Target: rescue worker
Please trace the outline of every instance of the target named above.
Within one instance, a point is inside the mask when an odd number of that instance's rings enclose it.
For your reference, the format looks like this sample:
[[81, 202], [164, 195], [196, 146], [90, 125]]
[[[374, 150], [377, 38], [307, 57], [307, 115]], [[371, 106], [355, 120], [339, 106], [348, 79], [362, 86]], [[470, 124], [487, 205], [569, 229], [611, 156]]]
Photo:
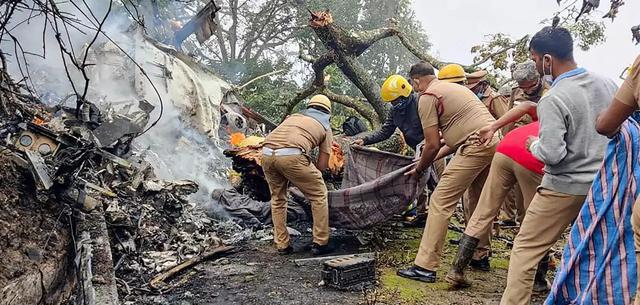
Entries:
[[466, 75], [467, 82], [466, 86], [473, 92], [474, 92], [487, 108], [493, 116], [497, 119], [504, 115], [510, 108], [510, 100], [506, 97], [499, 94], [491, 87], [487, 79], [488, 72], [484, 70], [480, 70]]
[[536, 158], [545, 164], [542, 181], [527, 210], [519, 232], [515, 239], [510, 258], [506, 287], [500, 305], [529, 305], [531, 297], [533, 282], [537, 264], [561, 236], [567, 227], [576, 217], [581, 208], [602, 160], [606, 146], [607, 139], [588, 126], [594, 126], [597, 114], [606, 108], [615, 94], [616, 86], [613, 81], [596, 75], [582, 68], [578, 68], [573, 56], [573, 40], [569, 31], [561, 27], [545, 27], [533, 36], [530, 42], [531, 59], [535, 61], [537, 69], [544, 79], [552, 82], [552, 88], [538, 101], [537, 114], [540, 122], [539, 137], [530, 137], [524, 145]]
[[438, 77], [437, 75], [438, 80], [439, 80], [451, 83], [455, 83], [461, 85], [465, 85], [467, 81], [466, 74], [463, 67], [458, 64], [447, 64], [441, 68], [438, 72]]
[[[496, 132], [505, 126], [520, 119], [523, 115], [530, 115], [536, 122], [515, 129], [507, 134], [498, 145], [490, 167], [489, 174], [480, 196], [478, 205], [466, 227], [450, 270], [445, 279], [454, 287], [467, 287], [471, 284], [466, 280], [464, 272], [474, 253], [475, 245], [483, 238], [489, 239], [493, 221], [500, 211], [500, 202], [503, 202], [510, 188], [516, 183], [522, 191], [524, 204], [523, 211], [528, 207], [542, 179], [544, 165], [525, 149], [524, 144], [529, 136], [538, 136], [539, 125], [537, 121], [536, 104], [527, 100], [509, 111], [490, 126], [483, 128], [479, 132], [481, 142], [490, 142]], [[539, 264], [534, 282], [534, 291], [539, 292], [548, 290], [549, 285], [546, 278], [546, 274], [549, 266], [549, 256], [545, 256]]]
[[[419, 97], [417, 93], [413, 92], [413, 88], [409, 82], [403, 77], [399, 75], [391, 75], [386, 79], [381, 88], [381, 97], [384, 102], [390, 103], [392, 107], [383, 126], [378, 131], [368, 134], [360, 139], [355, 140], [353, 144], [360, 145], [371, 145], [385, 140], [392, 136], [397, 127], [401, 131], [405, 141], [410, 146], [415, 150], [417, 155], [419, 155], [419, 146], [424, 140], [423, 130], [418, 113], [418, 101]], [[427, 198], [426, 194], [422, 194], [418, 200], [418, 204], [416, 208], [416, 217], [404, 223], [408, 226], [424, 225], [426, 204]], [[434, 170], [437, 176], [440, 177], [445, 167], [444, 159], [434, 162]]]
[[[510, 99], [495, 92], [491, 87], [487, 79], [488, 72], [484, 70], [480, 70], [466, 75], [467, 81], [466, 86], [477, 95], [493, 116], [498, 119], [504, 115], [510, 108]], [[518, 189], [515, 187], [505, 198], [503, 206], [506, 215], [511, 216], [516, 214], [518, 197], [522, 197]], [[469, 194], [467, 191], [464, 196], [464, 200], [471, 200], [471, 198], [479, 198], [481, 194]], [[488, 260], [483, 262], [482, 268], [476, 268], [486, 271], [490, 270]], [[469, 221], [471, 215], [469, 211], [464, 211], [465, 221]], [[470, 202], [469, 205], [475, 207], [478, 202]], [[515, 225], [507, 221], [501, 225]], [[504, 129], [503, 134], [508, 130]], [[481, 187], [476, 189], [482, 189]]]
[[[638, 56], [633, 64], [627, 71], [627, 76], [622, 85], [616, 94], [610, 106], [602, 113], [598, 117], [596, 125], [596, 129], [598, 133], [611, 137], [615, 136], [618, 132], [623, 122], [636, 111], [640, 110], [640, 56]], [[640, 262], [640, 198], [637, 198], [633, 207], [631, 220], [634, 236], [636, 258], [637, 262]], [[640, 280], [638, 282], [634, 305], [640, 305]], [[640, 263], [637, 263], [637, 274], [640, 274]]]
[[[536, 62], [529, 60], [516, 66], [512, 73], [512, 77], [517, 83], [517, 87], [515, 87], [511, 95], [510, 108], [517, 107], [521, 102], [526, 101], [537, 103], [545, 93], [549, 90], [550, 86], [547, 82], [542, 81], [540, 74], [536, 71]], [[532, 118], [528, 115], [524, 115], [519, 121], [515, 122], [515, 126], [510, 127], [507, 131], [533, 122]]]
[[[479, 179], [474, 182], [468, 190], [464, 192], [462, 199], [463, 213], [465, 221], [467, 223], [476, 206], [484, 183], [484, 179]], [[440, 69], [438, 75], [438, 80], [465, 86], [467, 85], [468, 81], [466, 72], [464, 71], [463, 67], [457, 64], [448, 64]], [[478, 270], [485, 271], [490, 271], [490, 267], [488, 257], [478, 260], [473, 260], [471, 264], [472, 267]], [[459, 241], [452, 240], [451, 243], [456, 243]], [[474, 86], [478, 84], [478, 81], [474, 82]], [[488, 253], [490, 249], [483, 249]], [[474, 101], [480, 101], [479, 99]]]
[[392, 75], [386, 79], [381, 88], [381, 97], [384, 102], [390, 103], [392, 107], [383, 126], [378, 130], [354, 141], [355, 145], [371, 145], [385, 140], [392, 136], [397, 127], [400, 129], [407, 144], [415, 149], [420, 142], [424, 140], [422, 128], [418, 114], [418, 95], [413, 92], [413, 88], [405, 78], [399, 75]]
[[[476, 132], [483, 127], [492, 124], [495, 120], [473, 92], [465, 87], [438, 80], [431, 65], [425, 62], [420, 62], [411, 67], [409, 74], [417, 91], [422, 93], [419, 102], [419, 114], [424, 131], [425, 145], [420, 160], [408, 174], [418, 178], [432, 162], [457, 150], [456, 155], [447, 166], [430, 200], [426, 225], [414, 266], [397, 272], [400, 276], [425, 282], [435, 282], [436, 274], [447, 232], [449, 221], [461, 196], [475, 181], [480, 180], [479, 186], [483, 184], [498, 141], [497, 137], [486, 146], [479, 144]], [[441, 131], [445, 144], [442, 148], [438, 138]]]
[[[529, 60], [515, 66], [512, 72], [512, 78], [516, 81], [517, 85], [513, 90], [510, 102], [510, 108], [518, 107], [521, 103], [537, 103], [545, 92], [548, 91], [549, 85], [545, 82], [541, 81], [541, 75], [537, 72], [534, 60]], [[506, 204], [503, 208], [503, 220], [500, 221], [500, 224], [506, 226], [514, 226], [518, 223], [522, 222], [525, 210], [525, 205], [522, 192], [517, 184], [514, 188], [514, 199], [512, 207]], [[508, 124], [502, 128], [503, 135], [507, 134], [512, 129], [529, 124], [535, 120], [529, 114], [525, 114], [516, 121]]]
[[[313, 243], [311, 251], [315, 256], [331, 252], [329, 241], [328, 200], [327, 188], [322, 177], [321, 171], [327, 168], [330, 155], [332, 151], [333, 138], [329, 121], [331, 113], [331, 102], [325, 95], [314, 95], [308, 103], [306, 110], [288, 117], [274, 130], [264, 140], [262, 167], [271, 192], [271, 205], [274, 241], [279, 254], [285, 255], [294, 252], [293, 248], [289, 241], [289, 235], [287, 229], [287, 189], [290, 183], [298, 188], [310, 202], [313, 219]], [[312, 164], [309, 154], [314, 147], [319, 147], [319, 156], [316, 165]]]

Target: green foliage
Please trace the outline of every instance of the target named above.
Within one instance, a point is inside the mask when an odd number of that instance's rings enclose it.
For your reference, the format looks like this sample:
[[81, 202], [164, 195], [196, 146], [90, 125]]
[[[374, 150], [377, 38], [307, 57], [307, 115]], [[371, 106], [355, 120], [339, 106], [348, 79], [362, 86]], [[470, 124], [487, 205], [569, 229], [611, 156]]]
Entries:
[[[519, 43], [511, 37], [503, 33], [495, 33], [487, 36], [487, 40], [482, 44], [472, 47], [471, 51], [474, 56], [474, 63], [483, 63], [479, 68], [484, 68], [494, 73], [497, 83], [502, 83], [508, 79], [505, 75], [510, 75], [510, 70], [515, 64], [523, 62], [529, 59], [528, 40], [522, 41]], [[556, 15], [560, 20], [559, 25], [568, 29], [571, 33], [577, 46], [584, 51], [588, 51], [591, 47], [599, 45], [606, 41], [605, 32], [605, 25], [602, 21], [593, 19], [590, 15], [582, 16], [578, 21], [574, 21], [580, 11], [574, 6], [568, 6], [560, 10]], [[552, 25], [552, 18], [542, 20], [541, 24], [546, 25]]]
[[591, 47], [599, 45], [606, 42], [605, 31], [605, 27], [604, 22], [600, 21], [596, 21], [588, 18], [581, 18], [578, 22], [566, 25], [567, 28], [573, 35], [575, 37], [576, 43], [583, 51], [588, 51]]
[[[508, 70], [512, 63], [518, 63], [524, 61], [528, 58], [528, 50], [526, 50], [526, 41], [519, 43], [511, 37], [502, 33], [498, 33], [496, 34], [487, 35], [488, 39], [486, 43], [472, 47], [471, 52], [474, 56], [474, 63], [477, 63], [489, 60], [494, 70]], [[515, 48], [510, 48], [515, 44]]]
[[273, 122], [278, 123], [286, 116], [285, 108], [279, 105], [291, 99], [296, 93], [298, 86], [294, 81], [288, 80], [282, 76], [265, 78], [255, 82], [240, 93], [245, 102], [246, 106], [263, 115]]

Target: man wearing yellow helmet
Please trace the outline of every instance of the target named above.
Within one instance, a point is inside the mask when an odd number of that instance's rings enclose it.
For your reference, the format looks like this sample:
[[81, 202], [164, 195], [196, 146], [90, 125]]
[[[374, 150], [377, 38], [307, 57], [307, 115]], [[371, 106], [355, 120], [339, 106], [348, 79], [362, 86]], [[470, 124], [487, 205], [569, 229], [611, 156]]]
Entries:
[[369, 134], [355, 141], [354, 144], [361, 145], [368, 145], [377, 143], [386, 140], [395, 132], [396, 128], [399, 128], [403, 134], [404, 138], [408, 145], [415, 149], [418, 144], [424, 139], [422, 128], [418, 114], [418, 97], [416, 93], [413, 93], [413, 88], [405, 78], [399, 75], [391, 75], [386, 79], [381, 88], [381, 96], [383, 101], [391, 103], [392, 107], [383, 126], [379, 130]]
[[467, 81], [466, 73], [461, 65], [457, 64], [449, 64], [442, 67], [438, 72], [437, 78], [439, 80], [451, 83], [455, 83], [461, 85], [465, 85]]
[[[419, 153], [418, 145], [424, 141], [423, 128], [418, 113], [418, 94], [414, 92], [410, 83], [403, 77], [399, 75], [391, 75], [386, 79], [381, 88], [381, 97], [384, 102], [390, 103], [392, 107], [383, 126], [378, 130], [368, 134], [361, 138], [353, 142], [357, 145], [371, 145], [385, 140], [392, 136], [396, 129], [400, 129], [406, 143]], [[424, 211], [427, 203], [425, 194], [424, 200], [419, 200], [416, 210], [419, 214], [414, 219], [405, 223], [405, 225], [419, 225], [423, 223], [425, 219]], [[443, 173], [445, 165], [444, 159], [434, 162], [434, 170], [438, 177]]]
[[[311, 98], [307, 105], [307, 109], [300, 113], [289, 116], [274, 130], [264, 140], [262, 167], [271, 192], [271, 205], [274, 241], [279, 253], [284, 255], [292, 253], [293, 249], [289, 242], [289, 236], [286, 225], [287, 207], [287, 188], [290, 183], [296, 186], [310, 200], [313, 219], [313, 237], [312, 254], [319, 255], [330, 252], [329, 239], [328, 200], [326, 186], [322, 177], [321, 171], [327, 168], [329, 158], [332, 151], [333, 138], [329, 121], [331, 113], [331, 102], [325, 95], [316, 95]], [[315, 167], [310, 161], [309, 154], [314, 147], [319, 147], [319, 156]]]
[[[448, 64], [440, 69], [438, 75], [438, 80], [465, 86], [475, 94], [478, 98], [486, 107], [495, 119], [508, 111], [509, 101], [493, 93], [486, 79], [487, 71], [481, 71], [468, 74], [465, 72], [463, 67], [457, 64]], [[463, 205], [465, 222], [468, 222], [477, 205], [485, 179], [477, 179], [471, 185], [468, 190], [464, 192], [462, 199]], [[471, 266], [476, 269], [483, 271], [489, 271], [490, 267], [488, 256], [481, 257], [476, 256], [478, 259], [471, 261]], [[497, 102], [494, 107], [494, 99]], [[489, 249], [485, 249], [487, 253]]]

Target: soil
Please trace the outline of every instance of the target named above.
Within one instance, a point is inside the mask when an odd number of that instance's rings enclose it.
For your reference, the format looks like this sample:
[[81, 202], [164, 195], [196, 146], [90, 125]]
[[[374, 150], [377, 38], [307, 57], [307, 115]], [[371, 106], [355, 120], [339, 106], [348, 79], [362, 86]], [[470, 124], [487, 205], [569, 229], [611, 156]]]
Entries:
[[[174, 288], [162, 294], [153, 295], [146, 287], [130, 287], [132, 295], [120, 297], [123, 304], [158, 305], [170, 304], [183, 305], [228, 304], [367, 304], [498, 304], [506, 281], [509, 250], [504, 242], [493, 240], [492, 272], [469, 271], [468, 276], [474, 286], [463, 290], [451, 290], [443, 280], [457, 246], [447, 242], [436, 284], [429, 284], [408, 280], [397, 276], [394, 271], [412, 264], [420, 242], [422, 228], [404, 228], [391, 221], [373, 229], [367, 246], [363, 246], [353, 234], [333, 232], [333, 241], [337, 247], [336, 254], [376, 252], [378, 279], [373, 287], [364, 291], [342, 291], [320, 286], [320, 264], [300, 267], [293, 263], [294, 259], [311, 257], [307, 250], [287, 256], [279, 256], [270, 241], [250, 241], [238, 246], [236, 250], [225, 257], [206, 262], [180, 275], [173, 282]], [[0, 266], [0, 287], [4, 287], [12, 281], [30, 273], [42, 272], [42, 265], [51, 261], [63, 261], [70, 242], [65, 215], [60, 206], [52, 203], [39, 203], [33, 197], [33, 181], [29, 172], [18, 166], [5, 157], [0, 156], [0, 252], [3, 262]], [[299, 232], [304, 232], [299, 242], [311, 243], [308, 231], [299, 228]], [[544, 299], [544, 295], [534, 296], [533, 304], [540, 304]], [[457, 240], [460, 234], [450, 230], [448, 239]], [[506, 230], [501, 234], [513, 237], [513, 233]]]
[[[188, 282], [163, 295], [148, 296], [141, 302], [135, 303], [146, 305], [166, 304], [189, 305], [220, 304], [419, 304], [498, 304], [506, 282], [509, 251], [504, 242], [494, 241], [494, 251], [491, 272], [478, 272], [469, 270], [468, 277], [473, 283], [473, 287], [463, 290], [452, 290], [443, 280], [457, 246], [447, 243], [437, 282], [432, 284], [417, 282], [396, 276], [395, 271], [399, 268], [411, 265], [416, 254], [423, 228], [402, 228], [389, 224], [375, 229], [374, 246], [360, 247], [357, 240], [347, 238], [340, 240], [338, 254], [359, 253], [374, 251], [378, 253], [377, 261], [378, 279], [373, 288], [365, 291], [346, 292], [319, 286], [321, 265], [297, 267], [293, 259], [311, 257], [310, 253], [298, 253], [288, 256], [278, 256], [270, 242], [250, 241], [228, 257], [204, 263], [187, 274]], [[534, 295], [533, 304], [541, 304], [546, 295]], [[448, 238], [455, 241], [459, 238], [459, 233], [450, 231]]]
[[[5, 155], [0, 155], [0, 256], [2, 260], [0, 267], [0, 288], [5, 288], [12, 285], [21, 285], [16, 283], [25, 279], [34, 278], [39, 279], [42, 283], [35, 283], [34, 294], [45, 292], [57, 293], [51, 285], [60, 285], [57, 272], [65, 267], [70, 238], [67, 229], [67, 223], [61, 208], [53, 203], [40, 203], [35, 200], [34, 195], [35, 186], [31, 174], [25, 169], [18, 165], [9, 157]], [[2, 295], [11, 296], [13, 292], [2, 290]], [[24, 291], [25, 297], [29, 297], [29, 291]], [[56, 303], [53, 299], [46, 302]]]

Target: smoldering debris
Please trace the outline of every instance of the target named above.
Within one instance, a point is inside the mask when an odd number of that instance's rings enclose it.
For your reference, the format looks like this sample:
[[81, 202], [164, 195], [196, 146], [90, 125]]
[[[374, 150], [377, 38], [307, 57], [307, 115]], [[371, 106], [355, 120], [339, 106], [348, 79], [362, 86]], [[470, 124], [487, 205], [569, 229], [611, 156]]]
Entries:
[[[33, 183], [29, 184], [38, 203], [53, 203], [55, 209], [69, 212], [73, 221], [76, 254], [75, 269], [78, 284], [74, 300], [80, 304], [118, 304], [122, 301], [135, 303], [136, 298], [156, 290], [166, 291], [185, 281], [178, 272], [174, 272], [155, 286], [149, 284], [153, 278], [181, 265], [183, 270], [213, 255], [229, 251], [223, 240], [233, 241], [243, 229], [234, 226], [229, 226], [229, 222], [211, 218], [189, 198], [201, 188], [196, 182], [188, 180], [161, 180], [143, 154], [135, 151], [131, 144], [147, 124], [150, 108], [139, 107], [144, 103], [133, 100], [126, 111], [113, 109], [101, 110], [86, 100], [79, 116], [75, 109], [63, 105], [47, 106], [26, 89], [16, 85], [4, 69], [0, 69], [0, 153], [31, 173]], [[0, 196], [15, 196], [9, 193]]]

